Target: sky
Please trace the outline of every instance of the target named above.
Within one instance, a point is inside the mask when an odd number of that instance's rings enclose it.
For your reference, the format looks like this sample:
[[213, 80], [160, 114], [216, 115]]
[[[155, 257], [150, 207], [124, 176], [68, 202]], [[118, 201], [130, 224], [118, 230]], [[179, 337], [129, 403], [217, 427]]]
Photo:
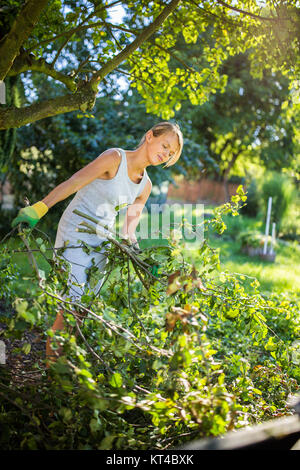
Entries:
[[110, 17], [113, 23], [116, 24], [120, 24], [125, 13], [124, 9], [123, 9], [122, 5], [116, 5], [109, 9]]

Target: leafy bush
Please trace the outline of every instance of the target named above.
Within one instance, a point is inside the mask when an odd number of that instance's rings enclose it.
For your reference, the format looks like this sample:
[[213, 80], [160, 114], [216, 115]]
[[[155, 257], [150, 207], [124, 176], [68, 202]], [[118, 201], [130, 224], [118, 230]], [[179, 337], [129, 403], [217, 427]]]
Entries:
[[[262, 248], [264, 244], [265, 240], [265, 235], [257, 231], [253, 231], [249, 230], [251, 231], [244, 231], [239, 233], [237, 237], [237, 240], [241, 243], [241, 247], [245, 247], [247, 246], [255, 248]], [[270, 235], [268, 238], [268, 243], [270, 243], [271, 239]]]
[[246, 203], [241, 210], [241, 213], [247, 215], [251, 217], [256, 217], [259, 211], [259, 205], [260, 197], [258, 184], [256, 178], [252, 177], [250, 181], [248, 182], [247, 187], [247, 199]]
[[284, 219], [284, 222], [281, 229], [281, 238], [289, 240], [298, 240], [300, 243], [300, 213], [299, 209], [300, 203], [300, 197], [298, 197], [290, 207], [289, 211]]
[[[165, 449], [179, 445], [196, 437], [213, 436], [272, 417], [291, 413], [286, 404], [288, 396], [298, 391], [299, 365], [293, 362], [293, 343], [299, 334], [299, 316], [300, 298], [263, 297], [254, 278], [251, 282], [252, 291], [248, 294], [243, 287], [244, 276], [221, 271], [218, 253], [205, 241], [197, 252], [202, 264], [199, 272], [181, 256], [183, 247], [170, 237], [168, 246], [150, 247], [135, 255], [113, 244], [109, 247], [107, 271], [110, 275], [100, 298], [88, 291], [81, 299], [80, 305], [73, 305], [69, 298], [62, 299], [60, 293], [64, 287], [67, 295], [66, 273], [47, 256], [51, 270], [43, 274], [37, 265], [38, 283], [32, 279], [26, 294], [22, 296], [13, 281], [14, 271], [3, 271], [1, 281], [11, 287], [1, 292], [2, 299], [13, 306], [1, 314], [1, 321], [5, 326], [2, 339], [17, 349], [9, 354], [10, 367], [0, 368], [0, 448], [6, 449]], [[15, 347], [16, 340], [39, 333], [42, 343], [49, 334], [57, 346], [62, 345], [63, 355], [46, 371], [42, 352], [32, 351], [35, 342], [24, 342]], [[215, 209], [213, 218], [205, 223], [221, 233], [225, 230], [223, 216], [231, 213], [237, 216], [240, 202], [244, 200], [244, 193], [240, 190], [231, 203]], [[21, 232], [32, 260], [36, 253], [31, 250], [38, 245], [45, 256], [49, 246], [46, 240], [36, 242], [35, 230]], [[54, 333], [49, 329], [59, 307], [64, 307], [65, 330]], [[83, 324], [76, 321], [75, 310], [86, 314]], [[4, 249], [0, 257], [9, 265], [9, 251]], [[26, 371], [26, 357], [31, 357], [31, 369]]]
[[287, 215], [290, 208], [296, 195], [295, 188], [290, 179], [285, 175], [274, 172], [271, 172], [266, 174], [262, 183], [261, 192], [261, 198], [260, 205], [264, 217], [266, 217], [269, 197], [272, 197], [272, 218], [276, 223], [277, 227], [277, 231], [281, 230], [284, 224], [284, 219]]

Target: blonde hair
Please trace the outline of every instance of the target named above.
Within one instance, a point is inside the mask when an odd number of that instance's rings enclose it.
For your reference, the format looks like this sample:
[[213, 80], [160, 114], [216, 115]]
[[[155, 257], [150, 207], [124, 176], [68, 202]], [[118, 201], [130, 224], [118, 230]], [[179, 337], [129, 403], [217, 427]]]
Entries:
[[[176, 134], [178, 138], [178, 142], [179, 146], [177, 151], [171, 156], [164, 166], [165, 167], [169, 167], [175, 164], [178, 160], [181, 154], [183, 146], [183, 137], [182, 133], [178, 124], [166, 121], [159, 123], [155, 125], [150, 129], [146, 132], [152, 131], [154, 137], [158, 137], [162, 135], [167, 133], [171, 133]], [[145, 142], [146, 134], [148, 133], [145, 133], [140, 142], [139, 147]]]

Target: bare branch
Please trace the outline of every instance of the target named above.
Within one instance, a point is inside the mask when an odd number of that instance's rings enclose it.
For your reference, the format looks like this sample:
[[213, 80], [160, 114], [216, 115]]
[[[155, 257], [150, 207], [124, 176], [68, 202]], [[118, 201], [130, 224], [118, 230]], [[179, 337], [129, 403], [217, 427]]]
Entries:
[[58, 81], [65, 84], [70, 91], [76, 91], [77, 85], [74, 80], [74, 78], [64, 74], [54, 69], [53, 66], [42, 59], [36, 59], [33, 54], [24, 54], [24, 53], [17, 57], [13, 65], [8, 74], [8, 76], [14, 76], [27, 71], [34, 71], [42, 73], [53, 78]]
[[[278, 20], [275, 18], [266, 17], [254, 14], [250, 12], [245, 11], [233, 6], [228, 4], [221, 0], [217, 0], [217, 4], [218, 3], [231, 10], [235, 11], [244, 15], [249, 16], [255, 19], [266, 21], [270, 21], [273, 22]], [[288, 21], [291, 19], [287, 18], [283, 18], [283, 17], [279, 19]]]

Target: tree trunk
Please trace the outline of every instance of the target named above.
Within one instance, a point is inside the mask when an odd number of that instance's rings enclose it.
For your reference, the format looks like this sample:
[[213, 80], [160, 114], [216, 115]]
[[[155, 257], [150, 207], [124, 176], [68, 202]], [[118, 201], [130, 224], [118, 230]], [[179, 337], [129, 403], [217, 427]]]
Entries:
[[[109, 61], [99, 70], [95, 71], [91, 79], [76, 90], [73, 94], [69, 94], [56, 98], [33, 104], [29, 106], [22, 108], [13, 107], [0, 109], [0, 130], [15, 127], [20, 127], [29, 123], [48, 117], [80, 109], [81, 111], [91, 110], [94, 104], [100, 81], [109, 73], [114, 70], [118, 65], [126, 60], [136, 50], [156, 31], [157, 31], [164, 21], [176, 8], [181, 0], [171, 0], [153, 22], [148, 25], [136, 38], [132, 43], [127, 46], [118, 54]], [[0, 56], [7, 53], [11, 41], [13, 46], [11, 49], [10, 58], [11, 63], [7, 64], [7, 60], [0, 64], [0, 81], [2, 76], [6, 76], [11, 68], [21, 45], [26, 40], [34, 26], [33, 19], [30, 21], [31, 29], [27, 27], [26, 34], [21, 35], [20, 26], [18, 21], [24, 23], [24, 8], [18, 16], [14, 24], [15, 33], [19, 32], [13, 43], [14, 35], [11, 30], [0, 44]], [[53, 76], [60, 81], [64, 82], [71, 90], [74, 84], [67, 76], [65, 81], [59, 76], [59, 72], [50, 70], [49, 64], [44, 63], [37, 66], [39, 71]], [[40, 3], [45, 6], [47, 0], [28, 0], [25, 6]], [[20, 64], [16, 64], [23, 70], [24, 65], [20, 59]], [[43, 8], [39, 8], [40, 14]], [[36, 15], [36, 22], [39, 16]]]
[[[17, 130], [13, 128], [0, 131], [0, 170], [7, 166], [12, 155], [15, 147], [16, 139], [16, 134]], [[15, 106], [18, 105], [18, 88], [20, 85], [20, 77], [9, 77], [6, 81], [6, 104]], [[2, 184], [4, 180], [6, 171], [1, 172], [0, 180]]]
[[44, 8], [45, 8], [49, 0], [28, 0], [24, 5], [20, 12], [17, 16], [9, 32], [2, 39], [0, 43], [0, 80], [4, 80], [12, 66], [16, 57], [19, 53], [21, 47], [28, 38], [39, 18]]
[[80, 88], [75, 94], [67, 94], [60, 97], [47, 100], [30, 105], [22, 108], [10, 107], [4, 109], [0, 109], [0, 129], [8, 129], [14, 127], [20, 127], [29, 123], [48, 117], [69, 112], [80, 109], [84, 112], [88, 109], [92, 109], [94, 104], [97, 91], [93, 90], [90, 84], [88, 83]]

